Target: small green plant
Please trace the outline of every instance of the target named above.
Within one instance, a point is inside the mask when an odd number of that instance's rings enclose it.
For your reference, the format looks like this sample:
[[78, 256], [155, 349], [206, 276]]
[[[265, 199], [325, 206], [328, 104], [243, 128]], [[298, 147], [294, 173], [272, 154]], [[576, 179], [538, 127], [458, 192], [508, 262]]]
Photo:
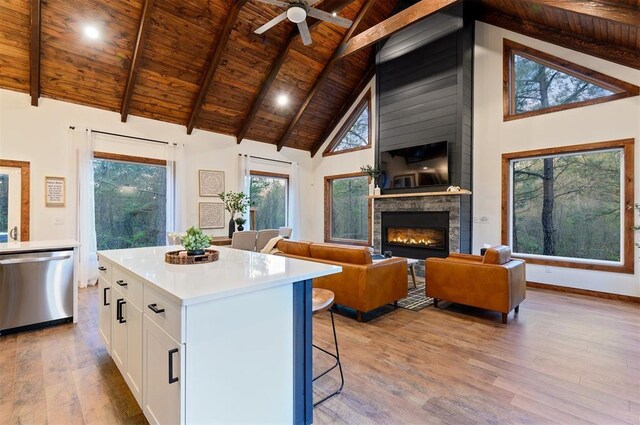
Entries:
[[187, 251], [194, 251], [201, 250], [210, 246], [211, 244], [210, 237], [204, 234], [201, 229], [197, 228], [194, 226], [187, 230], [187, 235], [182, 239], [182, 243], [184, 247]]
[[361, 167], [361, 171], [368, 175], [370, 178], [374, 180], [381, 175], [381, 171], [377, 168], [369, 164], [366, 165]]
[[246, 223], [246, 219], [243, 217], [239, 217], [235, 219], [236, 224], [240, 226]]
[[231, 213], [231, 218], [234, 219], [237, 212], [241, 215], [244, 214], [249, 206], [249, 198], [247, 194], [243, 192], [237, 192], [229, 191], [227, 192], [222, 192], [218, 195], [225, 205], [225, 209]]

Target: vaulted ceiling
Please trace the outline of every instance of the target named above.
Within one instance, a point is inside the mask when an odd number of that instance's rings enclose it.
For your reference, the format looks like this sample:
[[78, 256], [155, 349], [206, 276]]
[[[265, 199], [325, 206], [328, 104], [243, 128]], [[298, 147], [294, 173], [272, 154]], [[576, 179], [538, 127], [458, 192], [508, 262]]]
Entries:
[[[309, 18], [313, 45], [303, 46], [296, 28], [286, 20], [260, 36], [254, 30], [281, 12], [279, 8], [252, 0], [5, 0], [0, 3], [0, 87], [30, 93], [34, 106], [42, 96], [119, 112], [123, 121], [133, 115], [184, 125], [189, 133], [196, 128], [235, 136], [239, 143], [243, 138], [315, 152], [343, 112], [346, 105], [371, 74], [374, 50], [371, 43], [380, 37], [381, 27], [398, 25], [388, 19], [399, 0], [325, 0], [316, 4], [317, 8], [357, 21], [351, 30]], [[560, 45], [640, 69], [640, 0], [469, 0], [478, 19]], [[363, 47], [345, 56], [341, 45], [356, 38]], [[87, 39], [83, 31], [86, 25], [94, 25], [102, 35], [96, 40]], [[423, 9], [444, 6], [455, 1], [422, 0]], [[276, 100], [283, 93], [289, 97], [288, 105], [279, 107]]]

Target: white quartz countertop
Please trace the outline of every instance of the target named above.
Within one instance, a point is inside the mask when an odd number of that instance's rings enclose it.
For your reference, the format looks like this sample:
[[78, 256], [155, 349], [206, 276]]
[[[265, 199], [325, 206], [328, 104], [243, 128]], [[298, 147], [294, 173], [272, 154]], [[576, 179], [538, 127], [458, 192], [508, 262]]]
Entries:
[[319, 263], [234, 249], [221, 246], [210, 247], [220, 252], [219, 260], [211, 263], [190, 265], [172, 265], [164, 261], [165, 252], [173, 250], [184, 249], [180, 246], [138, 248], [118, 250], [98, 251], [99, 259], [105, 259], [123, 267], [151, 286], [168, 296], [181, 305], [189, 305], [256, 291], [341, 272], [342, 267]]
[[80, 244], [74, 240], [45, 240], [41, 241], [10, 242], [0, 243], [0, 253], [23, 252], [49, 250], [79, 247]]

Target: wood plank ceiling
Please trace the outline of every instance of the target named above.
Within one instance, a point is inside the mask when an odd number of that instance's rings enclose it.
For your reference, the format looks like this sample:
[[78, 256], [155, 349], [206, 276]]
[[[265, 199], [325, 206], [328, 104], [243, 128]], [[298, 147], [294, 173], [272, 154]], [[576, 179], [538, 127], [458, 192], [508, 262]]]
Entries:
[[[313, 44], [304, 47], [295, 28], [286, 21], [259, 36], [253, 30], [282, 12], [279, 8], [249, 0], [4, 0], [0, 4], [0, 88], [31, 93], [34, 106], [41, 96], [119, 112], [123, 121], [134, 115], [187, 126], [189, 134], [194, 128], [236, 136], [239, 143], [243, 138], [315, 152], [343, 109], [343, 105], [371, 71], [374, 47], [368, 47], [337, 59], [336, 50], [350, 30], [309, 18]], [[478, 19], [606, 59], [640, 69], [640, 0], [587, 0], [480, 0], [470, 2], [478, 6]], [[365, 6], [367, 10], [352, 36], [383, 22], [390, 16], [399, 0], [323, 0], [317, 7], [353, 20]], [[102, 35], [96, 41], [84, 36], [85, 25], [94, 25]], [[290, 96], [286, 107], [278, 106], [276, 100], [281, 93]], [[335, 58], [335, 66], [327, 66]]]

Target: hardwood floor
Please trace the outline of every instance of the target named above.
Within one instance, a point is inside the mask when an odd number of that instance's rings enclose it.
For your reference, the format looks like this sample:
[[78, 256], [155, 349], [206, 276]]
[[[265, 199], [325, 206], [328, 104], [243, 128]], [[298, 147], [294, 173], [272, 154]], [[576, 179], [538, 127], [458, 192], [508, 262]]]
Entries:
[[[399, 308], [362, 324], [337, 313], [335, 317], [346, 383], [343, 392], [314, 410], [316, 424], [563, 423], [640, 424], [640, 305], [541, 290], [530, 290], [518, 316], [509, 315], [509, 325], [500, 324], [500, 314], [454, 305], [436, 310], [432, 306], [417, 313]], [[0, 423], [51, 424], [100, 423], [146, 423], [145, 419], [114, 364], [104, 349], [97, 333], [97, 288], [79, 290], [80, 323], [0, 337]], [[314, 342], [332, 348], [330, 320], [327, 312], [314, 317]], [[315, 384], [317, 398], [339, 384], [333, 372]], [[328, 364], [328, 360], [315, 352], [315, 367], [319, 369]]]

